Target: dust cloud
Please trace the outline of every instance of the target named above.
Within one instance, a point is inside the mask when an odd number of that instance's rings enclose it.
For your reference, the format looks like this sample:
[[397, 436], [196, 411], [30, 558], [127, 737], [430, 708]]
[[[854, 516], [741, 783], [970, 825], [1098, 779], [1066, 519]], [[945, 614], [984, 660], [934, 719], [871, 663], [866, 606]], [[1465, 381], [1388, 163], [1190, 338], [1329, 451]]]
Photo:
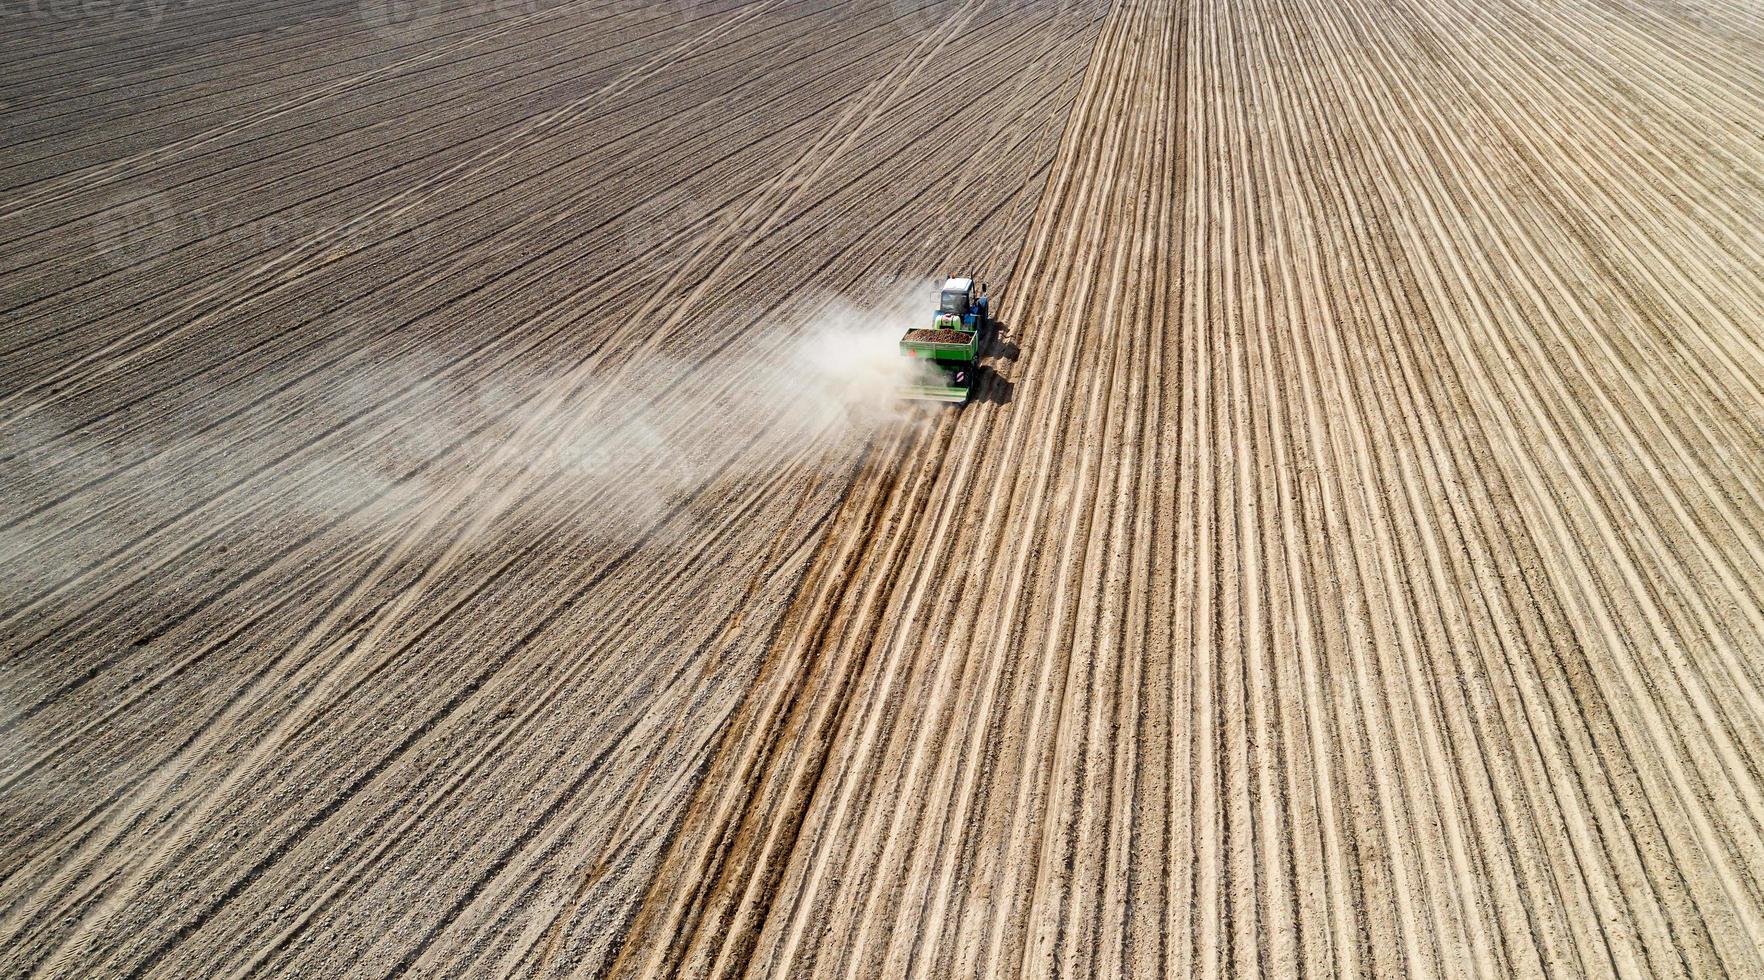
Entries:
[[557, 471], [590, 489], [628, 527], [640, 527], [674, 497], [716, 480], [734, 486], [748, 479], [770, 479], [782, 465], [841, 472], [878, 433], [930, 419], [948, 407], [901, 399], [900, 387], [931, 380], [930, 368], [898, 353], [901, 331], [926, 319], [934, 288], [928, 283], [893, 292], [886, 301], [866, 305], [831, 296], [811, 304], [813, 315], [772, 317], [761, 313], [729, 348], [702, 357], [652, 356], [597, 374], [559, 415], [561, 423], [527, 427], [548, 433], [548, 445], [530, 465], [548, 476]]
[[[933, 284], [876, 289], [883, 299], [869, 303], [828, 296], [806, 299], [798, 312], [750, 311], [731, 322], [729, 344], [709, 351], [611, 351], [600, 362], [542, 372], [520, 362], [494, 371], [447, 369], [436, 352], [408, 351], [396, 357], [360, 360], [294, 406], [268, 400], [240, 413], [228, 409], [249, 397], [241, 392], [211, 392], [157, 409], [154, 424], [113, 429], [80, 425], [80, 411], [64, 403], [0, 432], [0, 470], [12, 504], [0, 530], [0, 584], [23, 600], [134, 550], [158, 533], [205, 515], [186, 540], [223, 534], [240, 543], [267, 526], [342, 527], [355, 536], [372, 535], [425, 511], [454, 532], [492, 527], [500, 511], [536, 504], [568, 508], [606, 534], [641, 534], [678, 499], [713, 484], [721, 494], [789, 467], [813, 477], [847, 472], [866, 444], [892, 427], [922, 424], [948, 407], [899, 399], [897, 390], [927, 369], [897, 352], [901, 331], [927, 318]], [[303, 449], [290, 455], [285, 447], [304, 432], [313, 433]]]

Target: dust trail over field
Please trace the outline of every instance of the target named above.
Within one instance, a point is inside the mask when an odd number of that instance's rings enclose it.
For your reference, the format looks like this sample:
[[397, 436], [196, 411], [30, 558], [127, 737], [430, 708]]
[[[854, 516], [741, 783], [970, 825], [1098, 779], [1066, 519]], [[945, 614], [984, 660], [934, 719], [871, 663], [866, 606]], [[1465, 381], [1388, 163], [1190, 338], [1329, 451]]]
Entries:
[[878, 290], [890, 298], [864, 309], [836, 296], [808, 296], [799, 315], [772, 308], [752, 311], [760, 326], [740, 335], [739, 346], [697, 361], [663, 356], [642, 359], [611, 382], [590, 378], [579, 401], [595, 408], [566, 419], [564, 411], [535, 420], [534, 432], [563, 432], [540, 453], [515, 458], [511, 466], [540, 470], [554, 468], [578, 473], [603, 496], [605, 525], [632, 536], [649, 532], [649, 523], [681, 493], [703, 486], [711, 477], [767, 483], [778, 460], [793, 458], [806, 446], [818, 448], [814, 466], [840, 472], [882, 432], [935, 417], [933, 406], [900, 399], [901, 386], [927, 381], [927, 367], [899, 356], [898, 341], [905, 326], [926, 321], [935, 286], [928, 282], [905, 289]]
[[[161, 29], [101, 19], [21, 25], [0, 93], [0, 407], [0, 973], [49, 977], [310, 976], [1764, 976], [1764, 276], [1763, 17], [1726, 3], [1214, 0], [432, 4], [410, 19], [317, 0], [289, 6], [166, 8]], [[892, 405], [894, 338], [927, 315], [933, 272], [990, 279], [1003, 325], [974, 403], [957, 410]]]
[[[820, 447], [822, 465], [839, 470], [885, 428], [932, 416], [930, 407], [898, 398], [900, 386], [925, 381], [923, 365], [899, 356], [898, 342], [903, 326], [922, 322], [936, 286], [929, 282], [869, 289], [881, 299], [864, 307], [834, 295], [799, 296], [793, 308], [731, 312], [730, 327], [743, 315], [758, 322], [733, 345], [696, 358], [657, 354], [571, 384], [567, 375], [528, 376], [517, 367], [483, 379], [436, 380], [440, 360], [419, 350], [379, 366], [371, 381], [343, 371], [311, 379], [318, 391], [311, 410], [337, 419], [369, 416], [388, 386], [421, 392], [354, 436], [380, 447], [375, 454], [312, 454], [232, 504], [243, 512], [281, 500], [306, 519], [347, 512], [357, 532], [369, 532], [380, 517], [433, 506], [464, 481], [491, 488], [519, 479], [596, 499], [597, 510], [584, 516], [603, 534], [642, 536], [679, 495], [700, 486], [714, 474], [765, 481], [778, 461], [808, 446]], [[77, 494], [91, 480], [117, 472], [119, 458], [159, 459], [203, 452], [219, 453], [248, 466], [279, 453], [279, 440], [243, 444], [223, 432], [194, 438], [160, 430], [145, 445], [109, 443], [90, 428], [50, 415], [32, 417], [0, 429], [0, 473], [22, 498], [51, 502]], [[126, 515], [85, 521], [71, 534], [60, 532], [61, 552], [42, 550], [40, 538], [21, 532], [0, 536], [0, 557], [9, 587], [24, 593], [79, 570], [75, 562], [51, 563], [79, 538], [81, 552], [110, 545], [127, 534]], [[203, 488], [184, 484], [151, 464], [128, 473], [130, 489], [198, 503]], [[417, 467], [445, 453], [476, 461], [458, 469]], [[568, 398], [545, 403], [544, 394], [568, 385]]]

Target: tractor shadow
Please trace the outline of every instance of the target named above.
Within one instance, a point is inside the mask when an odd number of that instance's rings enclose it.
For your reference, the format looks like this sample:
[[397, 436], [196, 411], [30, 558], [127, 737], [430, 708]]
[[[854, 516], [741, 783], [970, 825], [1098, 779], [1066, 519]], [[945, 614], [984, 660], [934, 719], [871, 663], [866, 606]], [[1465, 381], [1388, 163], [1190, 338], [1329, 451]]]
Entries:
[[1020, 346], [1009, 336], [1010, 324], [1004, 321], [995, 321], [995, 330], [987, 353], [1000, 359], [1015, 362], [1020, 354]]
[[[1013, 382], [1001, 374], [991, 365], [981, 364], [978, 370], [978, 385], [974, 400], [997, 405], [1009, 404], [1015, 391]], [[1020, 346], [1009, 337], [1009, 324], [1003, 321], [995, 321], [995, 330], [990, 343], [982, 356], [990, 359], [1015, 363], [1020, 354]]]
[[973, 400], [1002, 406], [1010, 403], [1014, 392], [1014, 383], [989, 366], [981, 366], [978, 371], [977, 390]]

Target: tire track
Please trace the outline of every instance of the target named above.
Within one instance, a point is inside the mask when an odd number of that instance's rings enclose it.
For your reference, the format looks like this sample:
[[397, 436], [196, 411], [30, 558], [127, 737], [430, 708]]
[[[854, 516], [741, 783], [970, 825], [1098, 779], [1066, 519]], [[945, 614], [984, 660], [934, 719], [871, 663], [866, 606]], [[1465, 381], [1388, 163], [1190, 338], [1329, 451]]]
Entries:
[[[434, 93], [517, 103], [567, 63], [550, 23], [621, 47], [612, 108], [626, 137], [504, 128], [509, 112], [398, 144], [435, 153], [369, 201], [380, 237], [348, 256], [185, 240], [186, 274], [94, 277], [30, 310], [29, 334], [62, 310], [102, 310], [72, 341], [25, 351], [6, 417], [81, 405], [29, 459], [90, 475], [75, 491], [21, 501], [1, 555], [79, 558], [76, 572], [11, 604], [0, 788], [19, 850], [6, 856], [8, 968], [36, 974], [838, 976], [1059, 975], [1746, 976], [1764, 970], [1764, 545], [1764, 435], [1763, 247], [1752, 234], [1764, 155], [1747, 123], [1763, 33], [1738, 6], [1621, 0], [1545, 9], [1444, 0], [1083, 5], [1031, 11], [982, 0], [904, 8], [720, 8], [694, 66], [668, 64], [677, 36], [540, 14], [503, 38], [551, 46], [531, 64], [470, 46], [423, 66]], [[988, 354], [982, 399], [847, 446], [822, 427], [772, 445], [777, 419], [743, 430], [724, 402], [766, 378], [787, 345], [763, 330], [799, 281], [863, 293], [869, 272], [959, 268], [996, 282], [1009, 337]], [[615, 423], [618, 394], [678, 356], [680, 384], [642, 395], [657, 440], [711, 466], [665, 498], [637, 541], [607, 535], [646, 459], [618, 459], [596, 481], [533, 461]], [[362, 504], [370, 523], [288, 527], [306, 463], [334, 448], [359, 461], [390, 454], [427, 496]], [[862, 16], [766, 97], [764, 127], [689, 105], [695, 93], [811, 47], [781, 35]], [[615, 226], [680, 175], [716, 191], [712, 208], [662, 236], [660, 266], [616, 254]], [[275, 168], [368, 158], [382, 109], [327, 100], [288, 108], [276, 127], [336, 118]], [[471, 422], [457, 440], [409, 451], [387, 430], [432, 391]], [[151, 121], [216, 109], [224, 64], [207, 58], [154, 82], [191, 99]], [[365, 405], [315, 426], [328, 378], [357, 369], [390, 382]], [[115, 34], [45, 39], [34, 69], [80, 72]], [[174, 422], [175, 408], [218, 442], [104, 460]], [[471, 408], [470, 389], [528, 364], [544, 366], [511, 406]], [[400, 382], [376, 360], [440, 344], [447, 371]], [[164, 486], [233, 474], [177, 511], [156, 500], [148, 468], [167, 467]], [[365, 287], [379, 271], [433, 296], [389, 316]], [[286, 97], [259, 69], [296, 34], [246, 62], [252, 111]], [[455, 254], [403, 253], [411, 229], [463, 233]], [[253, 562], [205, 587], [210, 548], [226, 539]], [[508, 302], [528, 312], [524, 333], [465, 322]], [[279, 447], [278, 457], [228, 469], [231, 436]], [[73, 538], [81, 516], [131, 530], [100, 548]], [[349, 164], [324, 185], [340, 204], [366, 174]], [[215, 160], [253, 155], [241, 131], [214, 145]], [[120, 299], [147, 280], [158, 292], [136, 317]], [[482, 31], [458, 10], [451, 44]], [[511, 209], [479, 223], [460, 202]]]

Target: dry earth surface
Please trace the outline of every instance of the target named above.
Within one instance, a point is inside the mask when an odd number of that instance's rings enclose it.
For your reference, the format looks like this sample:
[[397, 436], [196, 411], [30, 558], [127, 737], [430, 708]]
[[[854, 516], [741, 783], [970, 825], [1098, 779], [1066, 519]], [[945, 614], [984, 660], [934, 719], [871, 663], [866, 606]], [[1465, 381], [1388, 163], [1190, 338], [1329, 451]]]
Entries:
[[[9, 5], [0, 109], [0, 972], [10, 976], [1679, 976], [1764, 976], [1764, 9], [1716, 0], [889, 0], [436, 0], [303, 0], [274, 4]], [[1004, 323], [978, 402], [960, 410], [893, 408], [865, 345], [926, 315], [926, 278], [971, 269], [991, 281]]]

